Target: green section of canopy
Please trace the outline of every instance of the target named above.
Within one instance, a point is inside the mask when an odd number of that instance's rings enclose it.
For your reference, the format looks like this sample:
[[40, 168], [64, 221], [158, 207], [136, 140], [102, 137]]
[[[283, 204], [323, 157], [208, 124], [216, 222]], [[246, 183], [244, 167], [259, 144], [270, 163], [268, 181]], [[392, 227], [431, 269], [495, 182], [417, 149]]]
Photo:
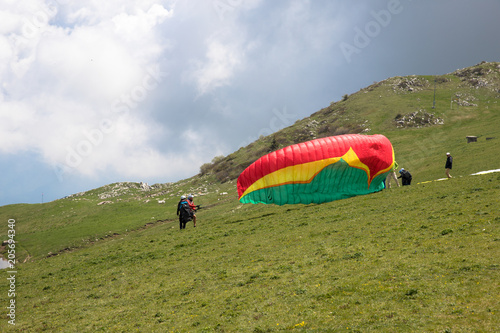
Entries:
[[320, 172], [316, 176], [310, 183], [294, 183], [271, 187], [258, 190], [249, 193], [239, 200], [243, 203], [263, 203], [268, 204], [273, 203], [278, 205], [291, 204], [297, 204], [322, 203], [380, 191], [384, 188], [383, 180], [387, 177], [387, 173], [381, 174], [374, 178], [368, 188], [368, 177], [366, 171], [356, 168], [350, 167], [344, 160], [339, 161], [326, 167]]

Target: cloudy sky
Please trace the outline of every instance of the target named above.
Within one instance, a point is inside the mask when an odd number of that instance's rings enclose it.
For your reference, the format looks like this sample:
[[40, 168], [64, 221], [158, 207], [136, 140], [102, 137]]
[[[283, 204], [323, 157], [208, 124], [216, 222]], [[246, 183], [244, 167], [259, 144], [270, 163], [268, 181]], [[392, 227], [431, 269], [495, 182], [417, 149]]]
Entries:
[[1, 0], [0, 9], [0, 204], [47, 202], [75, 193], [119, 181], [162, 183], [188, 178], [198, 173], [201, 165], [220, 155], [226, 155], [264, 135], [285, 127], [374, 82], [398, 75], [443, 74], [484, 61], [500, 61], [500, 45], [498, 41], [500, 4], [498, 0], [231, 0], [94, 0], [82, 1], [60, 0]]

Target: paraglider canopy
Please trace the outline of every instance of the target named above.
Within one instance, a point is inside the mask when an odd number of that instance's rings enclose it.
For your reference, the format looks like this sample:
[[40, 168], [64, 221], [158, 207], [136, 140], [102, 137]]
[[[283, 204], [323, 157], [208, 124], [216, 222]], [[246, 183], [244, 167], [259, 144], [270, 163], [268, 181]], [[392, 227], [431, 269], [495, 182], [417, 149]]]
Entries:
[[240, 174], [237, 183], [237, 187], [240, 201], [244, 203], [273, 203], [278, 205], [304, 203], [321, 203], [379, 191], [384, 188], [383, 181], [394, 164], [394, 154], [392, 144], [384, 135], [370, 135], [348, 134], [317, 139], [289, 146], [263, 156], [253, 163]]

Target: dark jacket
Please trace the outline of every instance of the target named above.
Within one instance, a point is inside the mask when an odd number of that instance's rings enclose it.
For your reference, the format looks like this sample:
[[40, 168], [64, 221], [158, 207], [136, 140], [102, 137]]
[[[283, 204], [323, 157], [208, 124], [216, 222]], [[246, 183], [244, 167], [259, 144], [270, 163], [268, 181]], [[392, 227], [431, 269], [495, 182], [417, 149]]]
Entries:
[[401, 176], [397, 177], [402, 179], [402, 185], [410, 185], [412, 180], [412, 176], [410, 172], [406, 170], [402, 170], [401, 172], [400, 170], [400, 175]]
[[453, 159], [451, 155], [448, 155], [447, 158], [445, 166], [445, 168], [450, 169], [452, 169], [452, 165]]

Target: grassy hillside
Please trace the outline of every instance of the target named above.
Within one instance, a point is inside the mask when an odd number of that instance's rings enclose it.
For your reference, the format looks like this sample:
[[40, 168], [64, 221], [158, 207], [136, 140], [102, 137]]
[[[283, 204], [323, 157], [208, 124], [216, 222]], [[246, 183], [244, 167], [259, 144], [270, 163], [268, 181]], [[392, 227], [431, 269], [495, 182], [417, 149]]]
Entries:
[[[500, 323], [498, 313], [500, 236], [500, 174], [489, 174], [403, 187], [321, 205], [275, 206], [238, 204], [234, 192], [198, 214], [198, 227], [180, 231], [176, 222], [166, 222], [134, 232], [124, 233], [98, 242], [86, 248], [23, 264], [18, 266], [17, 325], [19, 331], [53, 331], [76, 332], [90, 331], [143, 332], [272, 332], [284, 331], [334, 332], [494, 332]], [[7, 287], [5, 282], [0, 287], [1, 302], [6, 303]], [[0, 320], [0, 330], [4, 331], [8, 323]]]
[[[289, 127], [202, 167], [200, 175], [172, 184], [158, 184], [148, 187], [135, 183], [119, 183], [40, 205], [12, 205], [0, 207], [0, 220], [5, 221], [0, 236], [7, 240], [7, 221], [15, 218], [17, 271], [16, 290], [16, 331], [50, 331], [267, 332], [289, 330], [315, 332], [371, 331], [390, 332], [491, 332], [500, 326], [498, 316], [500, 232], [500, 173], [470, 176], [473, 172], [500, 168], [498, 145], [500, 138], [500, 63], [485, 63], [445, 75], [392, 78], [374, 84], [319, 111]], [[351, 132], [382, 133], [393, 143], [399, 164], [412, 172], [414, 179], [412, 186], [319, 205], [268, 206], [240, 204], [237, 199], [234, 176], [261, 154], [285, 145], [318, 137]], [[200, 209], [198, 227], [179, 231], [175, 212], [178, 196], [193, 192]], [[444, 177], [445, 154], [449, 150], [454, 157], [453, 180], [431, 181]], [[7, 305], [9, 284], [0, 284], [0, 303]], [[478, 135], [478, 142], [467, 144], [466, 135]], [[4, 314], [0, 331], [10, 327]], [[6, 282], [7, 270], [0, 270], [0, 279]], [[432, 109], [435, 85], [436, 103]]]

